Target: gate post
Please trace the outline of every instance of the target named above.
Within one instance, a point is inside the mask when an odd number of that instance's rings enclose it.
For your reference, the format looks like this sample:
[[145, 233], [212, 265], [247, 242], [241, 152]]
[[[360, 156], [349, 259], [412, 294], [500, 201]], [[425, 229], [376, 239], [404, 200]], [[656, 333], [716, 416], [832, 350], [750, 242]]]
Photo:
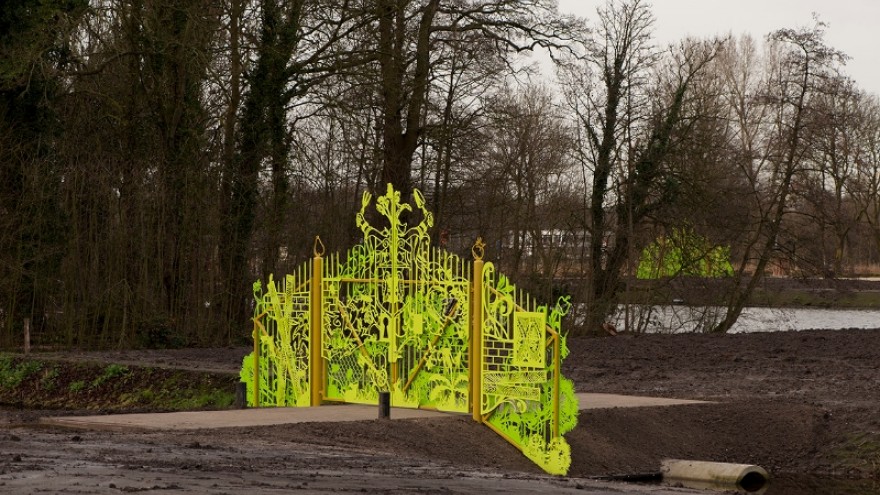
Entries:
[[261, 339], [259, 321], [260, 316], [258, 316], [253, 318], [253, 337], [254, 341], [253, 352], [254, 357], [253, 360], [254, 365], [253, 374], [253, 384], [254, 398], [253, 407], [260, 407], [260, 361]]
[[483, 289], [482, 285], [483, 259], [485, 245], [480, 236], [475, 243], [472, 249], [472, 253], [474, 257], [472, 280], [472, 305], [471, 309], [472, 321], [469, 336], [470, 395], [471, 399], [472, 417], [475, 421], [482, 423], [482, 310], [482, 299]]
[[321, 406], [324, 379], [321, 336], [323, 311], [322, 310], [322, 257], [325, 248], [317, 235], [315, 240], [310, 289], [310, 321], [309, 344], [310, 355], [309, 364], [309, 374], [310, 406]]

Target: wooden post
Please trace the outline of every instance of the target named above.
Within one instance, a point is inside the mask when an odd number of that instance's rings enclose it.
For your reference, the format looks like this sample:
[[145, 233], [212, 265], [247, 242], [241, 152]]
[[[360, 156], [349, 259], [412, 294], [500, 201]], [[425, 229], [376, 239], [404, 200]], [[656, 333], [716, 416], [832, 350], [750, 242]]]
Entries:
[[237, 409], [243, 409], [247, 408], [247, 383], [240, 381], [235, 384], [234, 391], [234, 407]]
[[24, 344], [23, 348], [24, 354], [29, 354], [31, 346], [30, 334], [31, 320], [30, 318], [25, 318], [23, 323], [24, 327]]

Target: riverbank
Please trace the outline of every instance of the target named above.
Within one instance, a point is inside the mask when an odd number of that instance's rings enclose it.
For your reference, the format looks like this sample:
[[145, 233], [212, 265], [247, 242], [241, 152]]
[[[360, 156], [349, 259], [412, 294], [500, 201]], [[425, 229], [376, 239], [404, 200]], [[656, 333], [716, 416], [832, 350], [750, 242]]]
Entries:
[[[814, 278], [764, 277], [757, 285], [749, 302], [749, 307], [792, 308], [876, 309], [880, 309], [880, 278]], [[621, 302], [637, 304], [673, 304], [680, 301], [697, 306], [723, 305], [734, 279], [728, 278], [677, 277], [672, 279], [642, 280], [631, 279], [623, 285], [627, 288], [621, 295]]]

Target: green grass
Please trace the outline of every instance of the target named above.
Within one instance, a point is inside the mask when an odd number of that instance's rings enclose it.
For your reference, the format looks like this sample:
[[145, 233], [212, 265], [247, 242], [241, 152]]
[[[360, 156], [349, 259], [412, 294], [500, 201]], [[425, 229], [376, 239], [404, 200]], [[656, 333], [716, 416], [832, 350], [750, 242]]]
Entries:
[[849, 470], [856, 470], [872, 474], [872, 476], [876, 476], [880, 475], [880, 433], [874, 432], [859, 432], [847, 436], [845, 442], [834, 451], [834, 458], [839, 462], [841, 466]]
[[[748, 305], [753, 306], [786, 308], [791, 307], [805, 307], [847, 309], [880, 309], [880, 291], [825, 288], [816, 289], [791, 287], [773, 288], [775, 284], [771, 283], [767, 286], [762, 285], [756, 286]], [[674, 299], [684, 299], [688, 304], [699, 305], [724, 304], [727, 289], [721, 284], [713, 284], [711, 280], [704, 283], [695, 281], [691, 287], [686, 283], [652, 286], [644, 281], [638, 281], [619, 294], [621, 303], [646, 304], [668, 304]]]
[[42, 377], [40, 381], [41, 387], [46, 390], [52, 390], [56, 388], [59, 375], [59, 370], [57, 366], [52, 366], [52, 367], [45, 369]]
[[0, 387], [11, 389], [17, 388], [22, 382], [32, 375], [40, 371], [43, 367], [43, 363], [39, 361], [26, 360], [17, 362], [11, 357], [5, 356], [0, 359]]
[[179, 397], [169, 402], [169, 406], [173, 409], [183, 410], [213, 408], [226, 408], [231, 406], [234, 401], [234, 393], [216, 389], [202, 390], [192, 391], [191, 395], [187, 396]]
[[186, 388], [169, 387], [165, 383], [161, 389], [146, 388], [122, 394], [120, 398], [120, 404], [131, 406], [152, 407], [165, 410], [176, 410], [221, 409], [231, 407], [234, 401], [234, 393], [214, 388], [184, 389]]
[[173, 410], [221, 409], [232, 407], [234, 401], [234, 385], [237, 377], [144, 367], [130, 367], [118, 364], [79, 363], [60, 361], [39, 361], [0, 355], [0, 403], [16, 403], [31, 408], [51, 407], [56, 408], [83, 409], [101, 408], [107, 410], [123, 411], [132, 409]]
[[752, 305], [775, 307], [808, 307], [846, 309], [873, 309], [880, 308], [880, 292], [872, 291], [801, 290], [787, 289], [776, 291], [757, 288], [754, 293], [751, 301]]
[[114, 364], [110, 364], [104, 368], [103, 373], [95, 378], [91, 383], [92, 388], [96, 388], [104, 384], [116, 379], [123, 377], [129, 374], [130, 370], [125, 366]]

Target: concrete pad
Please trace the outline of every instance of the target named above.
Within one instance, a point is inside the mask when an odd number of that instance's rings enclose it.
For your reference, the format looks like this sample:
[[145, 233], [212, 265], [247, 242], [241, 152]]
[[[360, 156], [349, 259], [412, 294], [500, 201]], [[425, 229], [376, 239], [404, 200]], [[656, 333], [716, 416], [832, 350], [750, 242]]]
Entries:
[[[234, 410], [131, 414], [61, 417], [41, 418], [40, 423], [50, 425], [89, 429], [129, 430], [133, 429], [156, 430], [181, 430], [260, 426], [312, 422], [332, 422], [378, 420], [378, 406], [370, 405], [347, 404], [343, 405], [326, 405], [318, 407], [288, 408], [258, 408]], [[706, 403], [703, 401], [590, 393], [576, 393], [581, 410], [596, 409], [666, 406]], [[452, 413], [415, 409], [391, 408], [390, 419], [430, 418], [448, 416]]]
[[[178, 430], [260, 426], [312, 422], [332, 422], [378, 420], [378, 406], [348, 404], [346, 405], [326, 405], [318, 407], [288, 408], [256, 408], [232, 410], [103, 415], [41, 418], [40, 423], [49, 425], [91, 429], [127, 430], [132, 429], [163, 430]], [[448, 416], [449, 413], [426, 410], [398, 408], [391, 408], [390, 419], [427, 418]]]
[[623, 408], [642, 407], [669, 406], [695, 404], [710, 403], [706, 401], [663, 398], [619, 395], [615, 394], [591, 393], [576, 393], [579, 403], [579, 410], [596, 409]]

